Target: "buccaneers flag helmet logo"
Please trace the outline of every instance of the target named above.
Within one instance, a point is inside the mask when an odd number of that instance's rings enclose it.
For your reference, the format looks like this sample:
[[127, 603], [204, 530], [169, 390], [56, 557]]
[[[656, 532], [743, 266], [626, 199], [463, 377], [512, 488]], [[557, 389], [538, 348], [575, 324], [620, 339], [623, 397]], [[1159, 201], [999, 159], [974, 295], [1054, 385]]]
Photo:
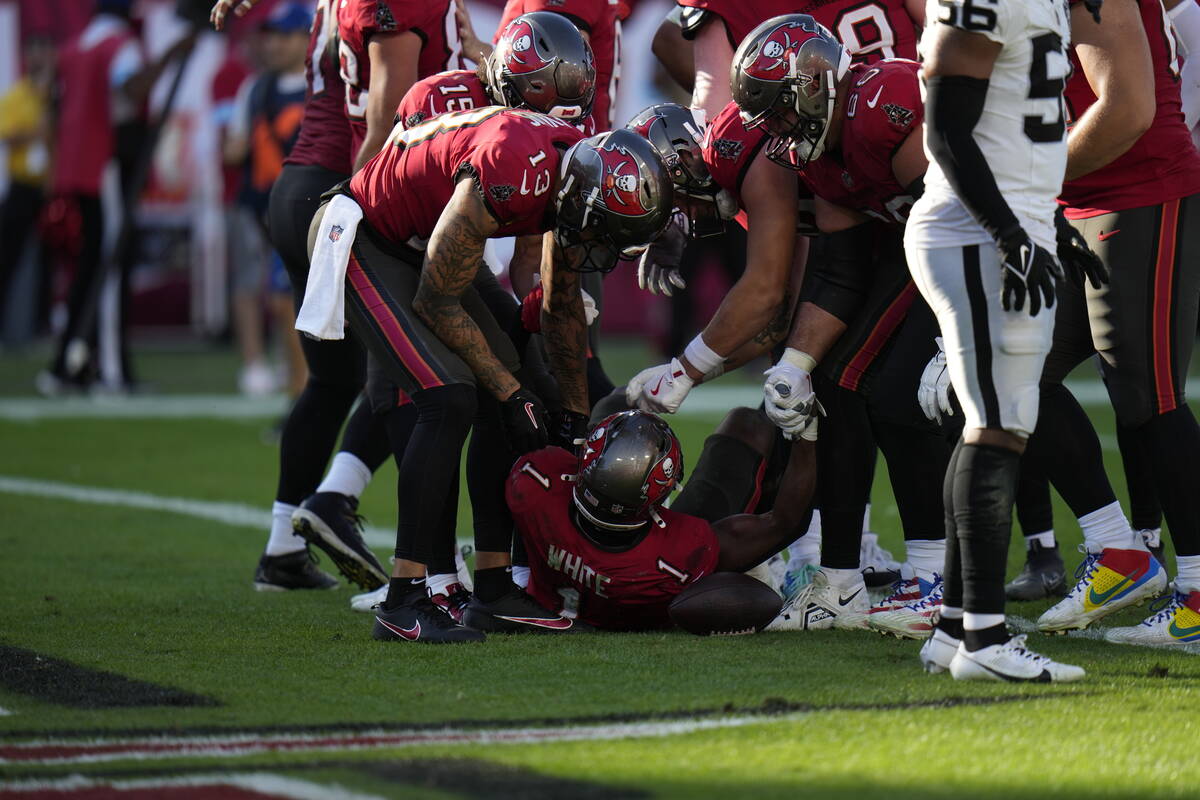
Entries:
[[792, 21], [779, 25], [766, 36], [756, 56], [744, 69], [749, 76], [763, 80], [780, 81], [792, 76], [792, 67], [802, 45], [811, 38], [810, 34], [815, 33], [813, 29], [801, 23]]
[[528, 21], [518, 18], [512, 22], [505, 31], [502, 45], [505, 49], [503, 63], [505, 68], [512, 74], [529, 74], [549, 65], [553, 62], [542, 54], [538, 44], [536, 33]]
[[619, 146], [603, 146], [596, 151], [602, 161], [603, 173], [600, 188], [602, 201], [608, 209], [620, 214], [630, 216], [639, 216], [649, 212], [642, 201], [639, 183], [640, 174], [637, 159], [624, 148]]

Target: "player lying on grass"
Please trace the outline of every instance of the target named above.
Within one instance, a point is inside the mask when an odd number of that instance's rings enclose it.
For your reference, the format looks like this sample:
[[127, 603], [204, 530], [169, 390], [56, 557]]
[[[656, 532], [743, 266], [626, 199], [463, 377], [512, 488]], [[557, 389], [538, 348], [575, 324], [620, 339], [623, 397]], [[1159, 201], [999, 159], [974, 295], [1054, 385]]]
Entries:
[[[728, 501], [737, 493], [714, 488], [731, 465], [718, 456], [741, 449], [739, 465], [765, 462], [775, 438], [773, 427], [758, 410], [733, 409], [706, 444], [693, 479], [674, 504], [681, 507], [726, 507], [727, 515], [713, 522], [662, 505], [684, 477], [683, 456], [677, 438], [663, 419], [643, 411], [626, 411], [603, 418], [588, 434], [580, 456], [553, 446], [521, 457], [510, 472], [505, 495], [529, 559], [530, 578], [527, 590], [540, 604], [604, 630], [662, 629], [670, 625], [667, 612], [670, 601], [692, 582], [715, 571], [745, 571], [763, 562], [795, 540], [804, 531], [805, 515], [815, 487], [815, 419], [792, 446], [778, 495], [788, 499], [765, 514], [746, 514]], [[741, 469], [732, 483], [754, 482], [763, 472]]]

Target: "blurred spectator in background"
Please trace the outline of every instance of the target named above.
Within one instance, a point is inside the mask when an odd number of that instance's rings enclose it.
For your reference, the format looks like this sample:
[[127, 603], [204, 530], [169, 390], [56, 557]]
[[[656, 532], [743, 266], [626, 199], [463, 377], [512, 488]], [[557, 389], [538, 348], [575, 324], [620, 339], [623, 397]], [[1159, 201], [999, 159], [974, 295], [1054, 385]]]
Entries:
[[77, 206], [81, 224], [81, 245], [68, 300], [68, 320], [51, 367], [38, 376], [38, 389], [47, 394], [88, 387], [98, 379], [109, 390], [126, 391], [134, 384], [125, 335], [130, 258], [113, 259], [126, 212], [125, 196], [140, 162], [146, 158], [144, 113], [147, 96], [169, 62], [190, 52], [195, 34], [183, 37], [154, 61], [148, 61], [130, 21], [133, 0], [97, 0], [95, 14], [84, 30], [63, 48], [57, 62], [57, 107], [53, 191]]
[[[49, 99], [54, 73], [54, 51], [51, 39], [38, 36], [24, 42], [25, 72], [0, 98], [0, 139], [8, 148], [9, 190], [0, 209], [0, 315], [8, 308], [8, 293], [17, 266], [38, 228], [37, 224], [44, 198], [44, 189], [49, 168], [49, 144], [50, 134]], [[47, 300], [46, 292], [39, 292], [38, 298], [25, 298], [35, 304], [39, 321]], [[38, 270], [43, 277], [46, 270]], [[46, 281], [39, 279], [40, 286]]]
[[306, 88], [305, 61], [312, 18], [307, 4], [287, 1], [276, 6], [261, 26], [258, 44], [263, 73], [246, 80], [238, 92], [224, 145], [225, 162], [243, 166], [241, 185], [230, 226], [233, 325], [243, 363], [238, 383], [242, 392], [253, 396], [273, 393], [280, 385], [264, 354], [263, 293], [267, 291], [271, 315], [279, 334], [280, 346], [285, 358], [289, 394], [296, 396], [308, 378], [296, 331], [291, 287], [280, 257], [270, 250], [266, 237], [266, 213], [269, 194], [298, 135], [304, 107]]

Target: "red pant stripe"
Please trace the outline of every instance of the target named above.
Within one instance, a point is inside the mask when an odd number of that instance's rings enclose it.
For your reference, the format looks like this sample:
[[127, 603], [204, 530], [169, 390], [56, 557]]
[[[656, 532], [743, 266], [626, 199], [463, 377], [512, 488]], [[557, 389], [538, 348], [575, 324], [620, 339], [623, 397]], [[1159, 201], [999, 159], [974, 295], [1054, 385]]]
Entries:
[[1153, 367], [1158, 414], [1166, 413], [1176, 408], [1173, 374], [1172, 323], [1172, 301], [1180, 200], [1176, 199], [1163, 204], [1158, 246], [1158, 255], [1155, 266], [1153, 308]]
[[885, 310], [867, 338], [843, 371], [838, 382], [841, 387], [856, 392], [864, 376], [883, 348], [904, 320], [917, 294], [916, 286], [910, 280], [903, 289]]

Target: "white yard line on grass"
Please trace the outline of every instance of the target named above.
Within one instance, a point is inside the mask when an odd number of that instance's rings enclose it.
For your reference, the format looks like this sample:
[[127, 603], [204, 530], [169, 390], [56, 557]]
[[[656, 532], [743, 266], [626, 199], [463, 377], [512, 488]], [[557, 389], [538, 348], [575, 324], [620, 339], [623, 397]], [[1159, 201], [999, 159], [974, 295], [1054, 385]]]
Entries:
[[711, 719], [636, 722], [601, 725], [475, 729], [461, 729], [340, 732], [296, 734], [231, 734], [223, 736], [120, 738], [107, 739], [100, 737], [71, 741], [50, 739], [9, 744], [0, 742], [0, 764], [73, 764], [132, 759], [139, 760], [190, 757], [228, 757], [270, 752], [340, 751], [435, 746], [549, 743], [573, 741], [600, 741], [633, 738], [654, 738], [688, 734], [709, 730], [779, 722], [802, 717], [806, 712], [781, 715], [748, 715]]
[[2, 707], [0, 707], [0, 717], [13, 715], [15, 712], [9, 710]]
[[[275, 418], [286, 412], [287, 404], [283, 397], [249, 398], [239, 395], [136, 395], [128, 397], [72, 397], [48, 399], [25, 397], [0, 399], [0, 420], [29, 422], [50, 419], [242, 419], [246, 420]], [[725, 382], [697, 387], [690, 395], [678, 415], [683, 417], [719, 414], [738, 406], [757, 406], [761, 401], [761, 387], [755, 384]], [[1107, 392], [1100, 380], [1068, 381], [1068, 386], [1081, 404], [1091, 406], [1108, 404]], [[1186, 389], [1194, 397], [1200, 392], [1200, 380], [1190, 380]]]
[[[74, 484], [0, 475], [0, 493], [50, 498], [77, 502], [171, 513], [203, 519], [225, 525], [252, 528], [267, 532], [271, 524], [270, 508], [261, 508], [239, 503], [201, 500], [158, 495], [137, 491], [84, 486]], [[390, 547], [394, 545], [395, 532], [382, 528], [368, 527], [363, 537], [370, 546]]]
[[127, 792], [153, 796], [156, 790], [169, 797], [176, 796], [172, 791], [178, 789], [209, 790], [206, 796], [219, 797], [224, 789], [239, 788], [271, 798], [286, 798], [290, 800], [384, 800], [378, 795], [370, 795], [354, 792], [337, 785], [325, 785], [269, 773], [235, 774], [218, 774], [181, 777], [158, 777], [130, 780], [96, 779], [75, 775], [59, 779], [23, 781], [19, 780], [0, 784], [0, 790], [11, 792], [58, 794], [67, 797], [77, 794], [81, 796], [105, 796]]

